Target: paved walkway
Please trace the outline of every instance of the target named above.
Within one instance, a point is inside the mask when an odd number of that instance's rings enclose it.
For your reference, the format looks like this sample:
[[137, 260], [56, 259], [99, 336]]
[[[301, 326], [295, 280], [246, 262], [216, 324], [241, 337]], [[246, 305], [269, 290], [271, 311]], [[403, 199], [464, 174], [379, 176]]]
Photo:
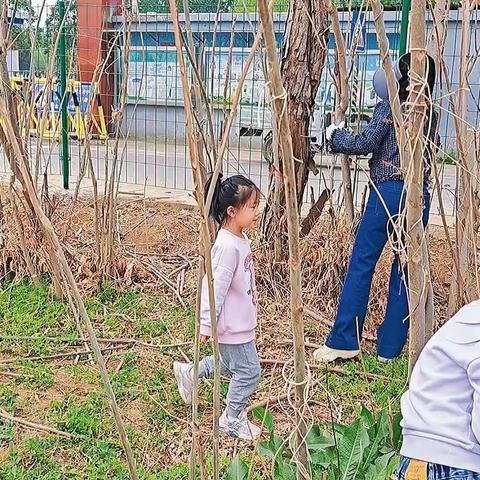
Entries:
[[[150, 198], [158, 198], [176, 202], [194, 204], [191, 194], [193, 187], [191, 171], [188, 161], [188, 152], [186, 146], [181, 144], [169, 144], [163, 139], [157, 139], [153, 141], [129, 139], [121, 144], [119, 150], [122, 161], [121, 192], [127, 195], [144, 195]], [[265, 195], [268, 190], [268, 164], [262, 160], [261, 152], [257, 149], [248, 148], [246, 144], [231, 146], [226, 155], [225, 170], [226, 175], [241, 173], [250, 177], [260, 188]], [[334, 190], [334, 203], [338, 204], [342, 198], [342, 181], [339, 160], [331, 156], [317, 155], [315, 159], [319, 169], [318, 176], [310, 175], [307, 191], [308, 197], [313, 189], [316, 199], [325, 187]], [[48, 171], [51, 186], [61, 188], [61, 165], [58, 144], [44, 139], [40, 150], [42, 171]], [[456, 185], [455, 167], [451, 165], [444, 165], [441, 174], [443, 203], [448, 218], [453, 217]], [[360, 158], [352, 168], [352, 177], [354, 184], [354, 200], [357, 206], [361, 204], [361, 197], [368, 183], [368, 161]], [[92, 159], [100, 185], [105, 177], [105, 158], [111, 157], [112, 142], [107, 152], [105, 142], [92, 142]], [[73, 140], [70, 144], [70, 190], [74, 191], [79, 171], [79, 166], [84, 154], [84, 147]], [[438, 199], [435, 194], [432, 200], [432, 215], [434, 220], [439, 211]], [[0, 153], [0, 172], [8, 172], [9, 168], [4, 155]], [[91, 183], [86, 177], [82, 183], [81, 193], [91, 192]], [[36, 157], [37, 140], [32, 138], [30, 144], [30, 153], [32, 158]]]
[[[191, 191], [158, 187], [136, 185], [125, 183], [121, 183], [119, 189], [119, 196], [123, 198], [128, 198], [135, 197], [140, 198], [155, 199], [169, 203], [173, 203], [191, 206], [195, 206], [196, 204]], [[49, 187], [50, 193], [56, 193], [60, 195], [73, 195], [76, 187], [76, 179], [72, 177], [70, 181], [70, 189], [67, 191], [63, 189], [63, 177], [59, 175], [49, 175]], [[90, 197], [93, 191], [90, 179], [86, 178], [81, 182], [80, 197]], [[443, 226], [441, 218], [433, 208], [430, 217], [430, 224]], [[8, 174], [0, 173], [0, 183], [8, 184], [10, 177]], [[451, 211], [447, 218], [447, 224], [453, 227], [454, 217]], [[308, 214], [309, 204], [304, 204], [302, 211], [303, 216]], [[99, 180], [98, 185], [99, 191], [103, 191], [104, 182]]]

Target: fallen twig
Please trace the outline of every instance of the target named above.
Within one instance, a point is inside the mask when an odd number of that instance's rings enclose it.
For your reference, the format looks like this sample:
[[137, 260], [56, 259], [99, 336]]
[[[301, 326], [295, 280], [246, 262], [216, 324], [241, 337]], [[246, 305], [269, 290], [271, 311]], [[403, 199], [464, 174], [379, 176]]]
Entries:
[[0, 406], [0, 417], [30, 429], [55, 434], [64, 438], [73, 438], [73, 435], [67, 432], [61, 431], [52, 427], [47, 426], [40, 424], [28, 421], [10, 414], [2, 408]]
[[[287, 399], [289, 394], [287, 393], [280, 394], [274, 395], [250, 405], [247, 409], [248, 413], [256, 408], [261, 408], [279, 403], [283, 400]], [[311, 383], [309, 387], [310, 389], [318, 385], [322, 380], [325, 376], [322, 376]], [[259, 361], [263, 362], [262, 360]]]
[[172, 277], [184, 270], [191, 267], [191, 264], [188, 262], [186, 262], [181, 265], [173, 270], [173, 271], [169, 273], [169, 276]]
[[[333, 326], [333, 322], [329, 320], [322, 315], [318, 312], [308, 307], [304, 306], [304, 313], [311, 318], [328, 326], [331, 327]], [[367, 333], [363, 333], [362, 338], [369, 341], [376, 341], [376, 337], [372, 335]], [[313, 348], [317, 348], [321, 346], [320, 345], [317, 345]]]
[[[109, 344], [128, 344], [140, 346], [147, 348], [156, 349], [172, 348], [192, 345], [192, 341], [167, 344], [156, 344], [144, 342], [133, 338], [98, 338], [98, 343]], [[85, 338], [78, 338], [74, 339], [67, 337], [50, 337], [28, 336], [18, 336], [0, 335], [0, 340], [15, 341], [47, 341], [67, 343], [71, 345], [79, 345], [89, 340]]]
[[122, 368], [125, 362], [125, 357], [122, 357], [119, 363], [114, 370], [115, 374], [118, 374]]
[[[381, 380], [386, 382], [390, 382], [391, 378], [385, 376], [356, 370], [352, 372], [347, 371], [339, 367], [334, 367], [324, 364], [308, 364], [310, 369], [324, 370], [328, 370], [330, 372], [344, 375], [348, 375], [352, 373], [361, 376], [368, 378], [372, 380]], [[291, 362], [286, 360], [270, 359], [260, 359], [260, 362], [267, 365], [283, 365]]]
[[163, 283], [167, 288], [173, 292], [183, 307], [187, 307], [184, 301], [180, 295], [176, 287], [170, 280], [167, 275], [160, 270], [154, 265], [146, 259], [140, 259], [137, 254], [133, 253], [129, 251], [125, 248], [124, 250], [127, 255], [133, 258], [142, 263], [142, 264], [146, 269], [148, 271]]
[[186, 270], [184, 268], [180, 273], [179, 291], [179, 295], [183, 295], [185, 284], [185, 274]]
[[193, 257], [189, 258], [183, 255], [180, 255], [181, 258], [185, 260], [188, 264], [189, 268], [192, 269], [193, 267], [192, 262], [192, 258], [194, 262], [197, 261], [198, 261], [198, 259], [197, 257]]
[[189, 346], [193, 344], [193, 342], [192, 341], [176, 343], [166, 344], [159, 344], [159, 345], [147, 343], [140, 341], [134, 341], [133, 344], [147, 348], [154, 349], [175, 348], [180, 348], [183, 346]]
[[266, 399], [262, 400], [250, 405], [247, 409], [248, 413], [249, 412], [257, 408], [263, 408], [267, 406], [268, 405], [272, 405], [280, 402], [288, 397], [288, 393], [284, 393], [272, 396], [271, 396]]
[[[6, 365], [20, 361], [36, 361], [51, 360], [62, 359], [70, 357], [74, 357], [82, 355], [91, 355], [91, 350], [79, 350], [71, 352], [65, 352], [57, 354], [48, 355], [40, 356], [24, 357], [20, 357], [12, 358], [0, 361], [0, 365]], [[101, 350], [102, 354], [110, 351], [125, 350], [124, 346], [122, 345], [120, 346], [110, 347]]]
[[20, 378], [31, 377], [29, 376], [17, 373], [4, 371], [0, 371], [0, 378], [3, 376], [15, 378]]
[[[316, 343], [306, 342], [305, 343], [305, 347], [308, 348], [314, 348], [316, 349], [320, 347], [321, 345]], [[285, 340], [281, 342], [281, 345], [293, 345], [293, 341], [291, 340]]]

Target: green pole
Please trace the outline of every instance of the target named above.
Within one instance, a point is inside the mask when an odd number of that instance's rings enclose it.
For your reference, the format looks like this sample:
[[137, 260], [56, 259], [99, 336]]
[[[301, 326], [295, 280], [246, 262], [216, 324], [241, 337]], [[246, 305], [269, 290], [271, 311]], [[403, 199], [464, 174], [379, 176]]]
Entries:
[[59, 0], [58, 3], [59, 21], [63, 28], [61, 28], [59, 42], [59, 62], [60, 80], [61, 108], [61, 156], [63, 167], [63, 189], [69, 189], [69, 156], [68, 133], [68, 100], [67, 85], [66, 62], [66, 53], [65, 30], [64, 20], [65, 14], [65, 5], [64, 0]]
[[402, 6], [401, 29], [400, 36], [399, 57], [405, 54], [407, 50], [407, 44], [409, 25], [409, 17], [411, 5], [411, 0], [402, 0]]

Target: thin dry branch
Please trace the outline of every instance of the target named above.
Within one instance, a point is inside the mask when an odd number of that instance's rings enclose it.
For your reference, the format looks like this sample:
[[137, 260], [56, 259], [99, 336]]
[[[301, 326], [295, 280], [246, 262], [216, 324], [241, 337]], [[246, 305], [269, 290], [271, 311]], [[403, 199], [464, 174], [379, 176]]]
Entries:
[[[309, 368], [313, 370], [326, 370], [333, 373], [344, 375], [350, 375], [353, 373], [345, 370], [339, 367], [334, 367], [324, 364], [312, 364], [308, 363]], [[362, 376], [368, 379], [373, 380], [381, 380], [388, 383], [392, 380], [386, 376], [380, 375], [358, 370], [356, 370], [353, 372], [356, 376]], [[260, 363], [267, 365], [285, 365], [291, 362], [287, 360], [271, 359], [260, 359]]]
[[400, 161], [402, 171], [405, 171], [404, 161], [406, 138], [403, 126], [403, 119], [397, 84], [389, 51], [389, 44], [385, 28], [383, 13], [384, 13], [380, 0], [371, 0], [373, 14], [378, 43], [381, 55], [382, 65], [386, 75], [389, 98], [396, 133], [396, 137], [399, 147]]
[[61, 431], [52, 427], [47, 426], [29, 421], [19, 417], [9, 414], [7, 411], [0, 407], [0, 417], [11, 422], [33, 430], [39, 431], [56, 435], [67, 439], [73, 438], [73, 435], [67, 432]]
[[[330, 0], [328, 0], [326, 5], [332, 19], [332, 27], [335, 39], [336, 67], [336, 80], [334, 83], [336, 89], [337, 99], [335, 109], [335, 123], [338, 124], [344, 121], [349, 102], [349, 95], [348, 77], [346, 61], [346, 51], [344, 39], [339, 20], [337, 8]], [[354, 208], [352, 188], [350, 158], [345, 154], [341, 154], [341, 163], [343, 183], [345, 209], [348, 222], [353, 226], [354, 216]]]
[[[213, 270], [211, 254], [211, 240], [208, 216], [209, 208], [205, 208], [203, 186], [201, 176], [198, 145], [199, 133], [195, 127], [194, 118], [194, 113], [190, 89], [182, 47], [183, 43], [177, 7], [174, 0], [169, 0], [169, 6], [174, 29], [177, 55], [181, 74], [184, 102], [189, 153], [195, 192], [195, 196], [201, 216], [200, 227], [208, 288], [210, 312], [210, 319], [212, 332], [214, 353], [214, 367], [213, 444], [213, 480], [218, 480], [220, 475], [219, 452], [219, 429], [220, 393], [220, 357], [217, 330], [217, 323], [215, 303], [215, 296], [213, 282]], [[221, 155], [219, 155], [215, 169], [221, 164]], [[214, 180], [209, 191], [213, 196]]]
[[408, 284], [410, 319], [409, 368], [411, 372], [426, 341], [426, 314], [428, 295], [428, 256], [423, 255], [426, 248], [426, 237], [422, 221], [423, 207], [424, 161], [424, 145], [423, 136], [425, 120], [428, 107], [425, 94], [426, 84], [425, 78], [426, 72], [425, 22], [426, 0], [413, 0], [412, 4], [410, 32], [411, 52], [411, 64], [409, 74], [410, 92], [406, 107], [408, 146], [408, 162], [405, 180], [407, 192], [406, 199], [407, 244]]
[[[85, 355], [89, 355], [92, 353], [90, 349], [83, 350], [78, 350], [71, 352], [64, 352], [56, 354], [38, 356], [22, 357], [17, 356], [13, 358], [8, 359], [0, 360], [0, 366], [7, 365], [22, 361], [34, 362], [35, 361], [41, 361], [58, 360]], [[126, 347], [123, 345], [114, 347], [104, 348], [101, 349], [102, 354], [103, 353], [115, 351], [125, 351]]]
[[[257, 408], [271, 407], [287, 399], [290, 394], [283, 392], [276, 395], [271, 395], [265, 399], [257, 401], [249, 406], [247, 410], [250, 412]], [[320, 382], [324, 380], [325, 376], [322, 376], [312, 381], [310, 386], [313, 390]]]
[[13, 180], [13, 176], [10, 185], [10, 198], [12, 207], [12, 211], [14, 216], [16, 220], [16, 227], [18, 232], [19, 240], [25, 263], [30, 274], [31, 279], [33, 283], [36, 287], [40, 287], [40, 282], [39, 277], [34, 266], [31, 258], [30, 253], [27, 247], [24, 226], [20, 218], [16, 201], [14, 191]]
[[310, 210], [308, 214], [305, 218], [302, 223], [300, 235], [302, 238], [308, 235], [308, 234], [317, 222], [322, 213], [326, 203], [329, 199], [331, 195], [331, 191], [329, 189], [325, 189]]
[[[243, 69], [236, 89], [232, 100], [232, 104], [230, 108], [230, 114], [226, 122], [221, 141], [218, 153], [217, 161], [212, 176], [212, 185], [215, 185], [222, 168], [224, 155], [228, 146], [230, 139], [230, 134], [231, 128], [236, 117], [243, 90], [243, 85], [253, 62], [256, 52], [260, 48], [263, 31], [262, 26], [259, 26], [252, 46], [249, 54], [244, 63]], [[213, 197], [214, 190], [212, 187], [208, 193], [205, 202], [205, 208], [208, 213], [210, 210], [211, 204]], [[273, 6], [273, 0], [269, 1]]]
[[[166, 344], [158, 344], [145, 342], [134, 338], [98, 338], [98, 342], [103, 344], [122, 345], [134, 345], [150, 349], [160, 349], [182, 347], [192, 345], [192, 341], [182, 342], [178, 342]], [[36, 341], [44, 341], [64, 343], [71, 345], [80, 345], [89, 340], [83, 337], [74, 339], [67, 337], [55, 337], [49, 336], [45, 337], [37, 336], [0, 335], [0, 340], [13, 342]]]

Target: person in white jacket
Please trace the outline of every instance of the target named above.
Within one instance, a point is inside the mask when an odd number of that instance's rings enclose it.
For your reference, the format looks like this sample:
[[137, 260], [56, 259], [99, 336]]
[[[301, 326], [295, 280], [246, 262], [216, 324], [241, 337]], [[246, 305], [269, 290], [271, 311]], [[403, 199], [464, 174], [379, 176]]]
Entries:
[[401, 451], [402, 458], [395, 477], [399, 480], [480, 480], [480, 301], [476, 301], [464, 307], [433, 336], [423, 350], [413, 370], [408, 391], [402, 397], [401, 401], [403, 437], [403, 443]]

